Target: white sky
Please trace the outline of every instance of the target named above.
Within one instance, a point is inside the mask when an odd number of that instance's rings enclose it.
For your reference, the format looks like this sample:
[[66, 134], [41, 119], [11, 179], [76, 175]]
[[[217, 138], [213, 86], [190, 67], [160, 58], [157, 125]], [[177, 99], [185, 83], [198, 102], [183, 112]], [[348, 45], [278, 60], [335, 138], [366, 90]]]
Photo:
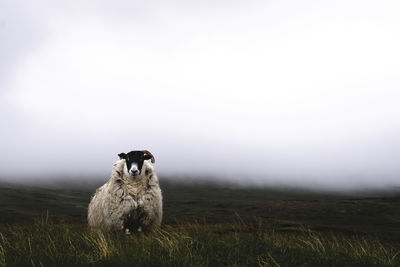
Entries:
[[332, 186], [387, 185], [400, 185], [400, 134], [400, 4], [396, 1], [265, 1], [120, 1], [71, 1], [67, 3], [48, 1], [0, 1], [0, 122], [2, 126], [0, 136], [0, 176], [70, 175], [108, 173], [118, 153], [138, 149], [148, 149], [154, 153], [159, 173], [196, 176], [215, 174], [217, 168], [221, 169], [220, 175], [244, 183], [248, 181], [271, 183], [308, 183]]

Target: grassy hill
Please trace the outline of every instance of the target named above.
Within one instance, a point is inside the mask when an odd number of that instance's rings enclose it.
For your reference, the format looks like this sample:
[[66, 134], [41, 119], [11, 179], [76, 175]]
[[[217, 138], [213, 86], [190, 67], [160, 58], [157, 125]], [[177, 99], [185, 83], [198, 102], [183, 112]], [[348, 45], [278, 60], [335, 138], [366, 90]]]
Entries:
[[165, 182], [161, 184], [164, 200], [164, 217], [162, 230], [146, 236], [127, 236], [120, 233], [93, 233], [86, 228], [87, 207], [91, 194], [100, 183], [81, 185], [67, 183], [50, 186], [43, 184], [39, 187], [3, 183], [0, 187], [0, 266], [82, 266], [95, 266], [104, 265], [126, 266], [133, 262], [137, 262], [144, 266], [333, 266], [400, 266], [400, 192], [373, 192], [345, 195], [279, 188], [236, 188], [207, 183], [187, 184]]

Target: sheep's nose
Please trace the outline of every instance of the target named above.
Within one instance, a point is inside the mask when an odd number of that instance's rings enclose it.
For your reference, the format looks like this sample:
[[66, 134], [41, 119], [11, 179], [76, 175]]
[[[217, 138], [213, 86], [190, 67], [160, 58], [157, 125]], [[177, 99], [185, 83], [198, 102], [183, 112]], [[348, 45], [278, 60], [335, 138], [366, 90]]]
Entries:
[[137, 170], [133, 170], [130, 172], [134, 175], [138, 175], [139, 173], [139, 171]]

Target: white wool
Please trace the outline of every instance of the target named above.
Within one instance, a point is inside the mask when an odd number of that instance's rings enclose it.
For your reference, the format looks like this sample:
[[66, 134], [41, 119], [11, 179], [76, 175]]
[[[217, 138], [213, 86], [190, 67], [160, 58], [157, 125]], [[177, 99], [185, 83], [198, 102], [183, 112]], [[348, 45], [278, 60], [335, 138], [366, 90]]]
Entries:
[[152, 166], [149, 162], [145, 161], [140, 175], [133, 177], [128, 173], [125, 160], [123, 159], [115, 162], [109, 181], [96, 190], [95, 194], [92, 198], [88, 210], [88, 222], [90, 227], [108, 231], [115, 230], [137, 231], [141, 229], [145, 232], [151, 231], [152, 228], [161, 226], [162, 216], [162, 195], [157, 176]]

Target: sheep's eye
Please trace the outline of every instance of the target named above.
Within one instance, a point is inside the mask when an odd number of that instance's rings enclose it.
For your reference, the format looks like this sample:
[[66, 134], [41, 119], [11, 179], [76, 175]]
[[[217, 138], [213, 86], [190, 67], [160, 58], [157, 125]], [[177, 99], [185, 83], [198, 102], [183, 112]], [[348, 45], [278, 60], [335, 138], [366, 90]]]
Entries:
[[148, 175], [149, 174], [149, 170], [147, 169], [146, 168], [145, 175]]

